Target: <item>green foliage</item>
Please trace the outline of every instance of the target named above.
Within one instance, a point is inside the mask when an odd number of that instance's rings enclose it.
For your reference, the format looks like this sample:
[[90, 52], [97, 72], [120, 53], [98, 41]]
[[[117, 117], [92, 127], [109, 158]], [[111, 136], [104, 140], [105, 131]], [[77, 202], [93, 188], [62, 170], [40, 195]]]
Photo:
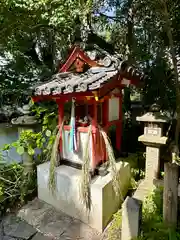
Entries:
[[[56, 108], [53, 109], [53, 105], [51, 103], [51, 109], [46, 108], [41, 105], [33, 105], [33, 111], [34, 113], [42, 124], [42, 131], [34, 132], [30, 130], [22, 131], [20, 135], [19, 139], [11, 144], [6, 144], [2, 149], [7, 151], [12, 147], [16, 148], [17, 153], [21, 155], [25, 152], [28, 152], [29, 155], [34, 157], [35, 160], [34, 169], [32, 172], [25, 175], [24, 168], [23, 164], [14, 163], [8, 164], [4, 161], [2, 157], [0, 159], [0, 210], [4, 211], [8, 208], [11, 208], [17, 202], [23, 203], [29, 195], [33, 194], [36, 190], [37, 179], [36, 172], [36, 165], [43, 161], [50, 160], [50, 158], [54, 142], [56, 138], [57, 127], [57, 117]], [[37, 156], [36, 149], [40, 149], [40, 152]], [[56, 145], [58, 145], [60, 141], [56, 141]]]
[[111, 240], [119, 239], [120, 237], [119, 235], [121, 234], [121, 230], [120, 232], [122, 221], [122, 211], [120, 208], [120, 210], [116, 212], [113, 216], [112, 222], [111, 223], [109, 227], [108, 228], [107, 232], [108, 238], [106, 239]]
[[35, 133], [31, 130], [25, 130], [21, 132], [19, 139], [11, 144], [6, 144], [3, 149], [4, 150], [8, 150], [12, 147], [15, 147], [17, 151], [18, 154], [21, 155], [26, 151], [29, 155], [33, 156], [35, 153], [35, 148], [37, 148], [42, 149], [44, 144], [46, 141], [47, 140], [43, 137], [42, 136], [41, 132], [37, 133]]
[[132, 189], [136, 189], [138, 184], [138, 181], [144, 178], [145, 176], [145, 162], [144, 153], [140, 152], [136, 152], [135, 154], [128, 154], [130, 155], [126, 158], [124, 160], [130, 164], [131, 170], [131, 187]]
[[170, 228], [166, 226], [163, 222], [163, 188], [158, 188], [153, 191], [153, 193], [148, 196], [143, 204], [142, 215], [142, 219], [141, 236], [137, 239], [142, 240], [154, 240], [158, 239], [163, 240], [169, 240], [171, 239], [176, 240], [180, 239], [180, 234], [177, 229]]
[[[36, 155], [36, 159], [46, 161], [49, 157], [49, 155], [51, 151], [53, 143], [55, 140], [56, 136], [55, 132], [57, 128], [57, 115], [56, 108], [49, 109], [48, 107], [49, 106], [45, 107], [43, 105], [37, 106], [34, 103], [32, 111], [36, 116], [39, 120], [42, 125], [42, 128], [40, 132], [29, 130], [25, 130], [20, 133], [20, 137], [17, 141], [10, 144], [5, 144], [3, 148], [3, 151], [7, 151], [11, 148], [14, 147], [19, 155], [21, 155], [25, 152], [28, 152], [29, 155], [35, 157], [35, 153]], [[36, 154], [36, 149], [40, 149], [40, 153]]]
[[14, 162], [10, 164], [6, 163], [1, 156], [0, 161], [0, 212], [6, 212], [8, 209], [15, 208], [17, 203], [22, 204], [28, 199], [26, 198], [31, 196], [35, 193], [37, 181], [36, 180], [36, 172], [35, 167], [33, 171], [28, 177], [23, 174], [24, 170], [23, 164], [19, 164]]
[[[142, 214], [142, 220], [140, 236], [137, 238], [132, 240], [176, 240], [180, 239], [180, 231], [177, 229], [167, 227], [163, 222], [163, 188], [157, 188], [147, 197], [143, 203]], [[117, 236], [120, 231], [122, 219], [122, 210], [120, 210], [115, 214], [114, 214], [112, 222], [109, 227], [108, 230], [108, 239], [112, 240], [119, 239]]]
[[[124, 58], [132, 58], [135, 64], [139, 65], [141, 69], [147, 73], [149, 77], [145, 83], [145, 87], [142, 92], [145, 97], [144, 99], [145, 103], [150, 104], [159, 99], [163, 99], [163, 107], [167, 109], [171, 109], [175, 107], [174, 80], [168, 46], [168, 40], [166, 32], [166, 26], [162, 9], [162, 1], [139, 0], [135, 1], [103, 0], [94, 1], [74, 0], [60, 1], [44, 0], [20, 0], [1, 0], [0, 17], [1, 22], [0, 31], [1, 35], [0, 44], [0, 56], [2, 60], [0, 71], [0, 87], [1, 93], [0, 100], [3, 102], [14, 102], [23, 101], [22, 96], [27, 94], [27, 89], [42, 79], [48, 79], [57, 69], [59, 62], [63, 63], [67, 54], [69, 46], [74, 40], [76, 28], [88, 21], [94, 32], [104, 36], [107, 39], [114, 44], [117, 52]], [[180, 48], [180, 18], [179, 9], [180, 5], [179, 1], [168, 0], [167, 3], [170, 16], [174, 42], [177, 53]], [[115, 16], [106, 16], [113, 11]], [[77, 16], [80, 16], [80, 23], [77, 24]], [[132, 19], [129, 18], [129, 12], [132, 12]]]

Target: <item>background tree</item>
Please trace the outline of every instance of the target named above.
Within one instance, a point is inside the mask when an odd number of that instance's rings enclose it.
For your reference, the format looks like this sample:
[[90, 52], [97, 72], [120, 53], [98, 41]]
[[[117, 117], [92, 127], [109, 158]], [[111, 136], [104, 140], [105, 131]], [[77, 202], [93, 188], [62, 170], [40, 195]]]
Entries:
[[[19, 96], [19, 92], [23, 93], [23, 89], [27, 89], [27, 86], [34, 85], [35, 82], [46, 80], [51, 75], [56, 72], [58, 64], [63, 64], [66, 55], [70, 45], [74, 40], [75, 35], [74, 30], [77, 25], [77, 16], [80, 20], [78, 23], [82, 31], [82, 25], [88, 26], [85, 30], [92, 31], [96, 34], [103, 37], [114, 46], [115, 50], [125, 59], [129, 59], [133, 64], [140, 66], [140, 70], [144, 71], [148, 77], [142, 90], [145, 104], [151, 104], [158, 100], [162, 104], [164, 109], [175, 109], [175, 78], [169, 46], [165, 16], [162, 12], [162, 0], [157, 1], [143, 0], [101, 0], [97, 1], [89, 0], [69, 0], [65, 1], [59, 0], [2, 0], [0, 8], [1, 23], [0, 30], [1, 35], [0, 44], [0, 57], [2, 63], [0, 65], [1, 97], [5, 95], [12, 95], [12, 89], [16, 90], [13, 94], [14, 98]], [[167, 0], [169, 18], [171, 21], [171, 30], [173, 38], [173, 44], [177, 55], [180, 48], [180, 30], [179, 26], [180, 14], [178, 10], [180, 6], [178, 1]], [[94, 37], [93, 41], [98, 41], [97, 36], [93, 35]]]

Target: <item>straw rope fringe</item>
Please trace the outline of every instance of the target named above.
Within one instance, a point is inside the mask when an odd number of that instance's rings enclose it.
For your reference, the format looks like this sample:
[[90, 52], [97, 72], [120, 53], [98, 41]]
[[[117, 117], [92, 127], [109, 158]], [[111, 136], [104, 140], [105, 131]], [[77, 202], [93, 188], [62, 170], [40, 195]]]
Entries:
[[92, 125], [90, 125], [89, 128], [88, 133], [88, 137], [86, 142], [84, 154], [83, 158], [82, 173], [80, 185], [80, 197], [83, 203], [86, 208], [86, 210], [90, 211], [91, 209], [91, 190], [90, 185], [91, 181], [91, 177], [89, 172], [90, 168], [90, 163], [89, 148], [89, 144], [92, 131]]
[[[64, 123], [64, 119], [62, 123], [59, 127], [57, 125], [57, 127], [55, 131], [57, 131], [57, 133], [53, 144], [51, 153], [50, 157], [50, 161], [49, 176], [49, 183], [48, 181], [49, 188], [54, 195], [56, 187], [55, 174], [55, 170], [59, 163], [58, 160], [58, 155], [59, 151], [58, 146], [59, 146], [60, 138], [62, 134]], [[58, 129], [58, 132], [57, 130]]]
[[98, 126], [104, 140], [108, 156], [109, 163], [111, 168], [113, 179], [113, 188], [116, 195], [118, 197], [122, 200], [120, 201], [124, 201], [123, 196], [121, 191], [120, 180], [118, 172], [116, 168], [116, 162], [114, 154], [112, 144], [111, 146], [111, 141], [108, 136], [106, 132], [99, 126]]

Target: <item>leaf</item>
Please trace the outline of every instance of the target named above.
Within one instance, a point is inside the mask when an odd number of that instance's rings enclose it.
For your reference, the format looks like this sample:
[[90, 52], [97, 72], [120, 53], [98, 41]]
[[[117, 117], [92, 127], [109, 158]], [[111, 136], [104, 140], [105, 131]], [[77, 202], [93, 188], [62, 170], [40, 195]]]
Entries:
[[20, 155], [22, 155], [24, 152], [24, 147], [23, 146], [19, 146], [17, 149], [17, 153]]
[[5, 144], [3, 148], [1, 149], [3, 150], [6, 151], [4, 150], [9, 150], [10, 148], [10, 144]]
[[51, 131], [49, 130], [47, 130], [45, 134], [46, 134], [47, 137], [50, 137], [51, 135]]
[[12, 147], [16, 147], [17, 148], [18, 147], [18, 143], [17, 142], [13, 142], [12, 145]]
[[28, 154], [32, 156], [33, 155], [35, 154], [35, 150], [33, 148], [29, 147], [28, 150]]
[[42, 129], [43, 133], [47, 128], [47, 126], [43, 126]]

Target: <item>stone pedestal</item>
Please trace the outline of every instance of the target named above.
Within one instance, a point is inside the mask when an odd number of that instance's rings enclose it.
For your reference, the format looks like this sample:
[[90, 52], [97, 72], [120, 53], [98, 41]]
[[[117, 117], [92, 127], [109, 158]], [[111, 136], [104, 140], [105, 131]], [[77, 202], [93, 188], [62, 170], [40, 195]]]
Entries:
[[149, 112], [147, 113], [141, 117], [137, 117], [137, 120], [145, 123], [144, 130], [144, 134], [137, 139], [142, 142], [146, 145], [146, 163], [145, 178], [149, 181], [154, 181], [152, 180], [158, 178], [159, 174], [160, 160], [160, 146], [166, 144], [167, 140], [167, 137], [163, 136], [163, 123], [165, 123], [169, 121], [169, 119], [165, 116], [164, 115], [159, 113], [160, 112]]
[[[105, 177], [98, 176], [92, 180], [91, 187], [91, 193], [92, 207], [91, 212], [88, 213], [84, 207], [80, 199], [80, 189], [79, 189], [82, 171], [65, 165], [61, 165], [57, 168], [55, 172], [55, 176], [56, 186], [55, 195], [52, 195], [48, 187], [49, 173], [49, 163], [45, 163], [37, 166], [38, 190], [38, 198], [50, 204], [56, 208], [73, 217], [78, 219], [101, 232], [102, 232], [107, 225], [111, 219], [113, 214], [120, 208], [121, 202], [116, 197], [112, 187], [112, 177], [110, 172]], [[120, 177], [120, 182], [121, 190], [124, 197], [127, 192], [130, 182], [130, 167], [128, 163], [123, 163], [119, 162], [117, 165], [118, 173]]]
[[146, 166], [145, 173], [146, 179], [151, 179], [158, 178], [160, 164], [159, 159], [160, 150], [159, 147], [147, 146], [146, 147]]

